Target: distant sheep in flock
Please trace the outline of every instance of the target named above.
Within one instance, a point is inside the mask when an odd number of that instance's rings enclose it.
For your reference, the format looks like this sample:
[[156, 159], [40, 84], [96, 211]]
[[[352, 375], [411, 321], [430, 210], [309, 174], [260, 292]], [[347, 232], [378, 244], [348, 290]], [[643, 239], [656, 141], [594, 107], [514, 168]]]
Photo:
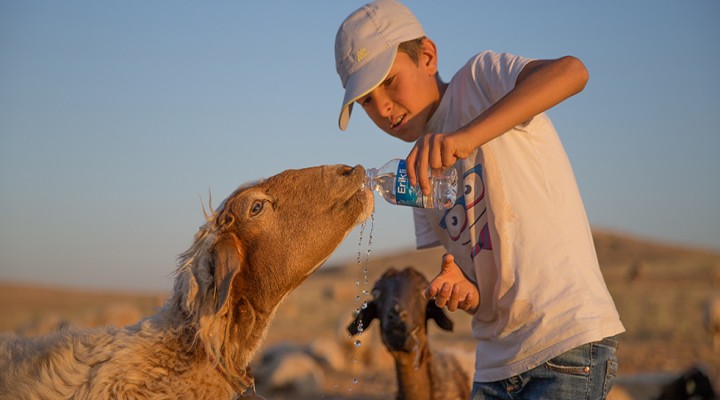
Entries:
[[368, 218], [373, 208], [372, 192], [361, 189], [365, 174], [362, 168], [337, 165], [286, 171], [254, 185], [239, 188], [212, 213], [196, 235], [193, 244], [180, 258], [173, 290], [159, 313], [125, 328], [108, 327], [81, 331], [71, 329], [40, 337], [20, 338], [8, 335], [0, 335], [0, 398], [47, 399], [230, 399], [247, 391], [254, 392], [254, 379], [248, 366], [255, 352], [261, 345], [278, 304], [326, 260], [352, 228]]
[[701, 369], [696, 367], [692, 367], [686, 371], [679, 377], [663, 386], [660, 394], [657, 400], [713, 400], [717, 398], [709, 378], [705, 372]]
[[449, 331], [453, 330], [453, 323], [440, 308], [436, 306], [434, 300], [426, 300], [422, 294], [428, 285], [427, 279], [415, 269], [409, 267], [400, 272], [392, 268], [386, 271], [376, 283], [372, 291], [373, 299], [367, 306], [359, 311], [355, 319], [348, 327], [350, 334], [355, 335], [368, 328], [375, 318], [380, 319], [381, 339], [394, 358], [398, 383], [398, 400], [449, 400], [466, 399], [470, 397], [471, 380], [458, 360], [451, 354], [431, 350], [427, 335], [427, 320], [432, 319], [443, 329]]

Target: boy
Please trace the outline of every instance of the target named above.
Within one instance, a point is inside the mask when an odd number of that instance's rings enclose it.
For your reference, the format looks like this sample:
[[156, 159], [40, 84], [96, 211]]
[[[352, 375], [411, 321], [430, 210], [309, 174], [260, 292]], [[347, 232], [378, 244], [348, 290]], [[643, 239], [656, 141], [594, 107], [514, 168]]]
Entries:
[[611, 388], [617, 367], [615, 335], [625, 331], [599, 269], [588, 221], [569, 161], [550, 121], [543, 112], [584, 89], [589, 74], [580, 60], [569, 56], [553, 60], [532, 60], [508, 54], [485, 51], [471, 58], [448, 83], [442, 81], [437, 70], [437, 50], [410, 10], [394, 0], [380, 0], [359, 8], [344, 21], [335, 37], [336, 67], [346, 91], [338, 124], [345, 131], [355, 101], [381, 130], [402, 140], [416, 143], [407, 158], [409, 180], [429, 193], [428, 169], [436, 172], [453, 166], [463, 178], [457, 202], [450, 210], [414, 210], [417, 248], [443, 245], [447, 251], [441, 262], [441, 269], [424, 294], [451, 311], [459, 308], [473, 315], [472, 328], [477, 344], [472, 399], [603, 399]]

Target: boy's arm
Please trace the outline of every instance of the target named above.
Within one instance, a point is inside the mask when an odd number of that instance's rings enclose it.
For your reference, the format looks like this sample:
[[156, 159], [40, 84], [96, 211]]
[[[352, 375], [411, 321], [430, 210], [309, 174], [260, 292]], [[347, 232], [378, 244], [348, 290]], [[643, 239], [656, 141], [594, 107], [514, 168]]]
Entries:
[[588, 71], [580, 60], [570, 55], [555, 60], [535, 60], [528, 63], [519, 74], [515, 87], [496, 103], [469, 123], [456, 131], [447, 133], [427, 133], [419, 139], [407, 157], [408, 177], [413, 185], [419, 183], [424, 194], [430, 194], [430, 185], [428, 181], [428, 167], [435, 171], [441, 171], [451, 166], [459, 159], [465, 159], [478, 147], [499, 136], [512, 128], [529, 120], [536, 115], [547, 110], [583, 90], [589, 78]]

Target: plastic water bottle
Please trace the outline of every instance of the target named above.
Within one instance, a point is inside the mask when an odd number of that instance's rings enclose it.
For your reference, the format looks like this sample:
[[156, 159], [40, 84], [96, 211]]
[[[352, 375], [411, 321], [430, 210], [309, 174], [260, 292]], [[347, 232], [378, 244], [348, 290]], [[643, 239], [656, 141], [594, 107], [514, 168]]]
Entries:
[[434, 177], [430, 175], [431, 191], [430, 195], [423, 195], [419, 185], [411, 186], [407, 176], [406, 159], [392, 159], [380, 168], [366, 168], [366, 186], [379, 194], [387, 201], [392, 204], [403, 205], [421, 208], [430, 208], [443, 209], [452, 207], [456, 199], [458, 178], [455, 168], [449, 168], [440, 176]]

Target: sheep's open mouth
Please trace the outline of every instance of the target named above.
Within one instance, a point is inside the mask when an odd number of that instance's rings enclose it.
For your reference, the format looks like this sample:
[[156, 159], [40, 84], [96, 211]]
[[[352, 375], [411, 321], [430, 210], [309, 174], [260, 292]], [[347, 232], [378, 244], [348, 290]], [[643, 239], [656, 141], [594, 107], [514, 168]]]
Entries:
[[366, 188], [362, 188], [353, 196], [362, 204], [363, 208], [356, 221], [359, 223], [368, 219], [374, 210], [374, 198], [373, 193], [370, 189]]

